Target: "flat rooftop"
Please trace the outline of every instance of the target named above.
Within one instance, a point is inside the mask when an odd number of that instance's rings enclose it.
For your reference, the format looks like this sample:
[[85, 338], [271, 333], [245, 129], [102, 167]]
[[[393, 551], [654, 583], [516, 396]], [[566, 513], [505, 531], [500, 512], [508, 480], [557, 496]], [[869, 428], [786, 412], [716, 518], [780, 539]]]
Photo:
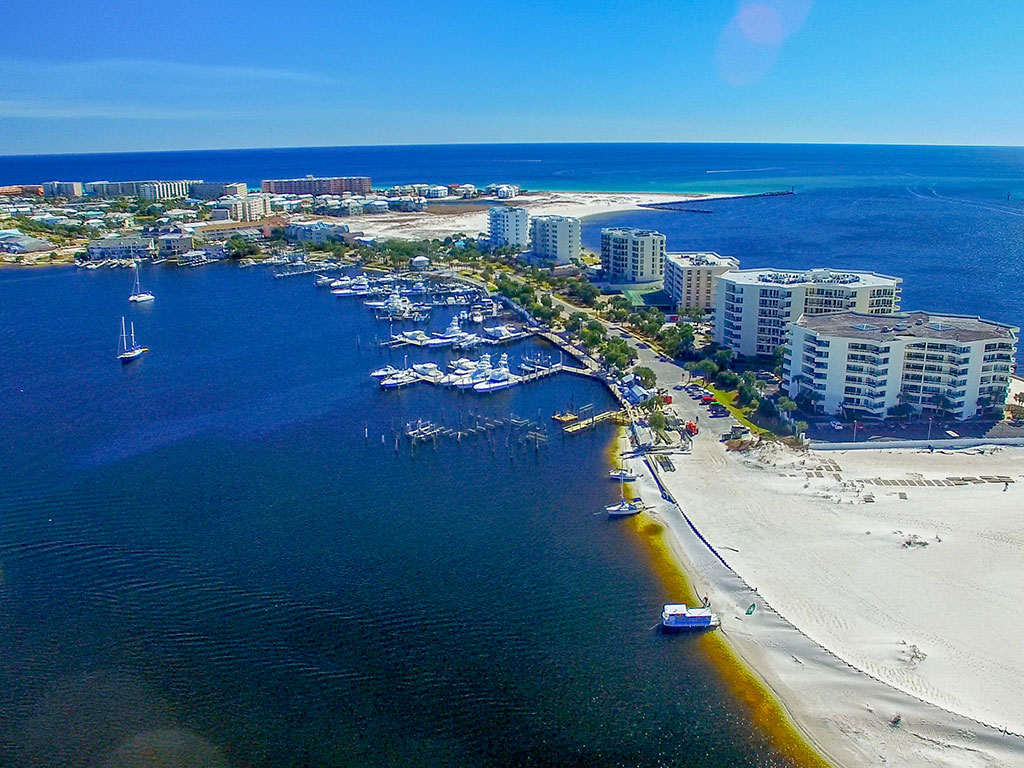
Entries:
[[847, 271], [822, 268], [803, 270], [784, 270], [765, 268], [761, 269], [731, 270], [720, 277], [742, 285], [779, 286], [808, 285], [819, 286], [851, 286], [862, 287], [867, 286], [890, 287], [902, 282], [901, 278], [870, 272]]
[[734, 257], [725, 257], [715, 252], [696, 251], [694, 252], [666, 252], [665, 256], [667, 261], [668, 260], [684, 266], [729, 266], [736, 270], [739, 265], [739, 261]]
[[884, 341], [908, 337], [928, 340], [964, 343], [989, 339], [1015, 341], [1020, 330], [1013, 326], [970, 316], [913, 312], [879, 315], [851, 312], [841, 312], [821, 315], [802, 315], [795, 325], [822, 335], [876, 341]]

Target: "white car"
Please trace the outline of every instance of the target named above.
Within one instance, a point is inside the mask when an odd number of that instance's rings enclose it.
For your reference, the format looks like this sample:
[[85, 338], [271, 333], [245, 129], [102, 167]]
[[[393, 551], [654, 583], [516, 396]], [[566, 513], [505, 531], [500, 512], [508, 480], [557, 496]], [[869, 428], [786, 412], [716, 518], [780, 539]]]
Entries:
[[834, 420], [830, 422], [831, 428], [838, 431], [844, 429], [844, 424]]

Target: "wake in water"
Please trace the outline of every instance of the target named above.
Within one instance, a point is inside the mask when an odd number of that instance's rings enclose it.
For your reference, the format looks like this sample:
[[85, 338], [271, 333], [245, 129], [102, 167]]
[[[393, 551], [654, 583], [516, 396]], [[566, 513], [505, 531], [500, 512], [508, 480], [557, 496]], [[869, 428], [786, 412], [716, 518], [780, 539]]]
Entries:
[[933, 188], [929, 188], [930, 194], [924, 194], [915, 190], [912, 186], [905, 187], [909, 193], [914, 196], [922, 199], [931, 200], [970, 207], [1017, 217], [1024, 217], [1024, 211], [1003, 206], [998, 206], [979, 202], [961, 198], [955, 198], [941, 195]]
[[783, 170], [783, 167], [764, 167], [762, 168], [730, 169], [714, 170], [706, 170], [705, 174], [716, 174], [739, 173], [747, 173], [773, 171]]

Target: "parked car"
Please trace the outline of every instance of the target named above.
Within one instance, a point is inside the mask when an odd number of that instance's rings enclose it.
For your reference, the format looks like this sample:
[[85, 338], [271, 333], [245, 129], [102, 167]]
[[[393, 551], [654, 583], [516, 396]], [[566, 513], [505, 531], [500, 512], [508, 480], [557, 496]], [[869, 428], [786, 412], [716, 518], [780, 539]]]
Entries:
[[840, 421], [833, 420], [828, 423], [832, 429], [838, 431], [843, 430], [844, 426]]

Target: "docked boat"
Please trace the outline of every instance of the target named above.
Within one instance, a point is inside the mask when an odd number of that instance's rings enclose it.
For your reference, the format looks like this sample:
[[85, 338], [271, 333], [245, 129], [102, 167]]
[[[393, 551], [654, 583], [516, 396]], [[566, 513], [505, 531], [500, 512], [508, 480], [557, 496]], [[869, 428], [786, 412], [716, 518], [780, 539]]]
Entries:
[[444, 346], [451, 345], [467, 336], [462, 330], [458, 317], [453, 317], [447, 329], [441, 333], [436, 333], [434, 337], [426, 341], [426, 346], [433, 347]]
[[667, 630], [696, 630], [713, 629], [720, 626], [721, 622], [719, 617], [706, 605], [699, 608], [693, 608], [683, 604], [664, 604], [661, 622], [663, 628]]
[[442, 373], [438, 365], [432, 362], [426, 362], [428, 363], [414, 364], [411, 369], [419, 375], [431, 377], [440, 376]]
[[132, 361], [149, 351], [147, 347], [143, 347], [136, 342], [134, 331], [134, 324], [130, 323], [130, 335], [126, 331], [125, 318], [122, 316], [122, 323], [121, 334], [119, 340], [118, 359], [124, 364]]
[[152, 301], [156, 298], [152, 292], [141, 290], [139, 269], [138, 262], [135, 265], [135, 279], [133, 289], [129, 299], [130, 302], [139, 303]]
[[383, 388], [397, 388], [417, 382], [417, 375], [411, 370], [401, 370], [396, 373], [388, 377], [381, 380], [380, 385]]
[[411, 331], [405, 331], [392, 336], [392, 340], [422, 346], [432, 339], [423, 331], [418, 329]]
[[609, 471], [609, 477], [612, 479], [617, 481], [628, 482], [636, 481], [638, 477], [635, 473], [630, 470], [623, 468], [616, 468]]
[[473, 386], [474, 391], [483, 392], [498, 391], [509, 387], [514, 383], [508, 367], [508, 354], [503, 354], [500, 359], [498, 366], [491, 370], [489, 377], [485, 380], [477, 383]]
[[390, 365], [387, 365], [371, 372], [371, 377], [381, 379], [390, 377], [402, 370]]
[[454, 384], [457, 388], [464, 389], [472, 389], [478, 384], [486, 381], [490, 378], [491, 372], [491, 364], [490, 355], [483, 354], [472, 372], [465, 375], [455, 381]]
[[513, 329], [506, 325], [498, 325], [500, 326], [488, 327], [483, 328], [483, 334], [488, 338], [494, 340], [501, 341], [510, 339], [515, 335]]
[[331, 287], [334, 281], [333, 277], [325, 275], [317, 275], [314, 281], [314, 285], [320, 288]]

